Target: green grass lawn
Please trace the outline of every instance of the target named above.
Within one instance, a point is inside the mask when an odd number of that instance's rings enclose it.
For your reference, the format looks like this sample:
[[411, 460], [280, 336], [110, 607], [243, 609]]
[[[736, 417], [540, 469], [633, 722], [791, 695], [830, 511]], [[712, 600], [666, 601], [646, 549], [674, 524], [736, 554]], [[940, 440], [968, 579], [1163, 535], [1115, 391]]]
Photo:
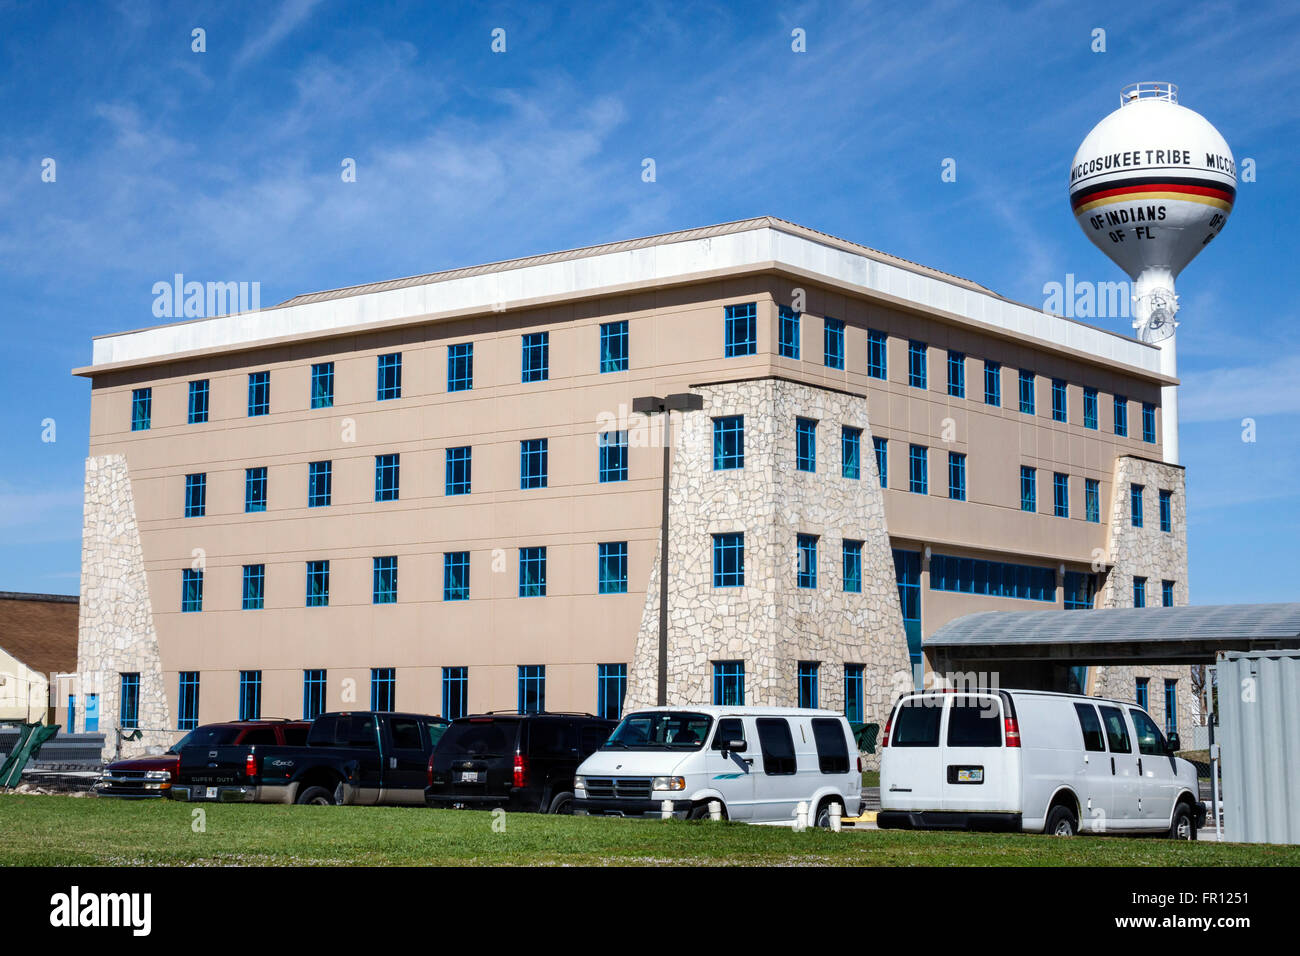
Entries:
[[630, 865], [697, 864], [894, 865], [1300, 865], [1300, 847], [1270, 847], [1094, 837], [1063, 839], [1039, 836], [944, 833], [806, 831], [709, 822], [669, 822], [506, 814], [504, 832], [494, 832], [489, 812], [391, 808], [204, 805], [206, 832], [193, 832], [191, 805], [162, 800], [137, 802], [58, 796], [0, 795], [0, 866], [37, 865]]

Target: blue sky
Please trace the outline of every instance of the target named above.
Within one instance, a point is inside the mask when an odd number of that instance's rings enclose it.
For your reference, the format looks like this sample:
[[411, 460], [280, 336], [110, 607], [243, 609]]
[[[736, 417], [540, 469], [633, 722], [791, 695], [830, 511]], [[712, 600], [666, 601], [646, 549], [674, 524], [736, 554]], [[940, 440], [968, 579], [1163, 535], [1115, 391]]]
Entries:
[[[0, 590], [76, 592], [89, 385], [67, 372], [89, 361], [91, 335], [154, 324], [152, 285], [179, 272], [194, 280], [260, 281], [263, 305], [310, 291], [767, 214], [771, 214], [967, 277], [1017, 300], [1042, 304], [1044, 283], [1123, 278], [1075, 226], [1067, 202], [1067, 170], [1077, 144], [1134, 80], [1170, 80], [1256, 168], [1222, 236], [1182, 275], [1179, 346], [1193, 602], [1295, 600], [1295, 544], [1300, 528], [1300, 367], [1297, 151], [1300, 146], [1300, 10], [1289, 4], [965, 3], [737, 5], [579, 4], [576, 12], [535, 4], [345, 4], [336, 0], [235, 4], [0, 3], [0, 544]], [[940, 181], [944, 158], [957, 160], [957, 182]], [[490, 51], [492, 29], [506, 30], [506, 53]], [[355, 158], [357, 182], [341, 182], [340, 163]], [[193, 28], [205, 29], [207, 52], [191, 52]], [[793, 29], [806, 30], [807, 53], [791, 51]], [[43, 158], [56, 160], [56, 182], [41, 182]], [[657, 182], [642, 182], [643, 158], [656, 160]], [[1256, 442], [1241, 441], [1244, 417], [1256, 420]], [[1095, 28], [1105, 29], [1106, 52], [1092, 52]], [[55, 419], [56, 441], [41, 441], [45, 418]], [[1096, 322], [1126, 332], [1127, 319]]]

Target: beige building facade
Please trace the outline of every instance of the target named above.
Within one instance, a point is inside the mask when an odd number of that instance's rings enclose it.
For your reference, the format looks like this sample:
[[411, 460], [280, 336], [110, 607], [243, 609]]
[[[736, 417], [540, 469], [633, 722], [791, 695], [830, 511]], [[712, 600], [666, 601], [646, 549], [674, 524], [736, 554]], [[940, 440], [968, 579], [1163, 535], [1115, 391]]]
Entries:
[[[760, 219], [312, 295], [253, 313], [208, 318], [96, 338], [92, 363], [75, 371], [92, 381], [78, 666], [102, 686], [100, 727], [142, 731], [137, 746], [159, 744], [199, 721], [377, 705], [446, 714], [528, 706], [611, 713], [655, 700], [663, 421], [631, 413], [635, 397], [694, 391], [705, 408], [671, 415], [670, 702], [820, 703], [881, 724], [895, 691], [916, 679], [922, 636], [970, 611], [1131, 604], [1140, 577], [1149, 603], [1188, 601], [1183, 470], [1160, 463], [1160, 372], [1154, 347], [1005, 300], [981, 286], [777, 219]], [[1165, 672], [1072, 674], [1089, 689], [1131, 698], [1138, 675], [1150, 678], [1152, 712], [1163, 720]], [[1143, 528], [1131, 527], [1132, 486], [1143, 485]], [[1173, 676], [1180, 713], [1189, 690], [1185, 674]]]

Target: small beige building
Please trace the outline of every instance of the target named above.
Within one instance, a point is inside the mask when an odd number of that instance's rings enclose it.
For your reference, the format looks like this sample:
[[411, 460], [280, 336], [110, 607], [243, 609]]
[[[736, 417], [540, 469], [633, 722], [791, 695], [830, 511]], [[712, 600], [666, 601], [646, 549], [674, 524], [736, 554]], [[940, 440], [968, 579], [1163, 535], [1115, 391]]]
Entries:
[[[87, 701], [78, 702], [75, 674], [78, 633], [78, 600], [76, 596], [7, 592], [0, 592], [0, 721], [60, 723], [66, 730], [70, 713], [75, 721], [79, 709], [84, 720]], [[88, 702], [93, 716], [97, 700]]]
[[[78, 669], [103, 687], [102, 725], [141, 729], [145, 745], [202, 721], [248, 716], [308, 717], [323, 709], [376, 706], [448, 714], [517, 707], [609, 713], [655, 700], [657, 676], [663, 421], [631, 412], [637, 397], [695, 393], [703, 409], [671, 415], [668, 690], [671, 703], [731, 701], [844, 708], [854, 720], [882, 722], [893, 694], [922, 676], [921, 638], [969, 611], [1187, 603], [1184, 470], [1162, 462], [1159, 359], [1153, 346], [1007, 300], [982, 286], [778, 219], [763, 218], [296, 297], [271, 308], [101, 336], [81, 374], [92, 382]], [[1144, 684], [1157, 719], [1186, 720], [1189, 681], [1175, 668], [1110, 673], [1061, 661], [1034, 679], [1132, 699]]]

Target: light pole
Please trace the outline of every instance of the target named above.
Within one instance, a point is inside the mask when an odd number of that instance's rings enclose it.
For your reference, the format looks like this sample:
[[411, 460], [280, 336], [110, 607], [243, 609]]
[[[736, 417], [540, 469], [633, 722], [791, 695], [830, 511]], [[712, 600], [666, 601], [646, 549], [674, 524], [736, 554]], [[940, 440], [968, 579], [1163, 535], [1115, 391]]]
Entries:
[[659, 621], [657, 696], [657, 704], [665, 707], [667, 703], [668, 576], [670, 460], [669, 451], [670, 415], [672, 411], [697, 411], [703, 409], [703, 397], [696, 393], [673, 393], [664, 397], [654, 396], [637, 397], [633, 401], [633, 411], [645, 415], [663, 414], [662, 435], [662, 492], [661, 513]]

